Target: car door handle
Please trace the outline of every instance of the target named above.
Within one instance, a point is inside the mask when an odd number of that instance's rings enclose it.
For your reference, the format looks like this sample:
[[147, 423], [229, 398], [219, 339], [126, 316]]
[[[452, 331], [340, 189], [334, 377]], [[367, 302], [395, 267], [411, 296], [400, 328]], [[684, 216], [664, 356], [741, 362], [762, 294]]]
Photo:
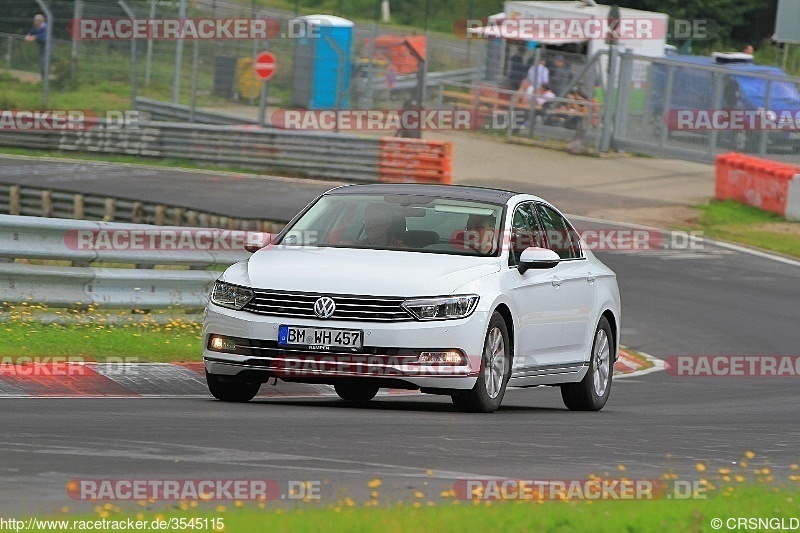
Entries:
[[596, 275], [590, 272], [589, 271], [586, 278], [587, 282], [591, 284], [594, 283], [597, 277]]
[[554, 277], [552, 280], [552, 283], [553, 287], [557, 288], [561, 288], [560, 287], [563, 281], [562, 279], [558, 277]]

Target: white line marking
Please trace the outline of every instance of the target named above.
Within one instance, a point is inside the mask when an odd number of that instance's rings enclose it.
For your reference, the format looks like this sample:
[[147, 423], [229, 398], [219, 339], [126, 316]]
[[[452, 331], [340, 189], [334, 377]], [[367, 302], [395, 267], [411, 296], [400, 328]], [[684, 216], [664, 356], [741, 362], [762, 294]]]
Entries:
[[[712, 239], [704, 237], [689, 236], [690, 240], [701, 244], [707, 242], [712, 245], [740, 252], [798, 267], [800, 267], [800, 261], [795, 260], [768, 252], [754, 249], [731, 243]], [[569, 219], [574, 219], [610, 225], [615, 225], [623, 227], [652, 230], [670, 233], [671, 230], [640, 224], [615, 221], [577, 215], [567, 215]]]

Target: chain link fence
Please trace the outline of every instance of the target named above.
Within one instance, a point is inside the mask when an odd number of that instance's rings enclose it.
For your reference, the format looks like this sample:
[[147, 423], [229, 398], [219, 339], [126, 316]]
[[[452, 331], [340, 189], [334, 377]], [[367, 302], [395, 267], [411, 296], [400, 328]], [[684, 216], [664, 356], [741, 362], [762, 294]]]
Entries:
[[[440, 34], [425, 35], [378, 23], [357, 21], [353, 29], [349, 77], [337, 85], [352, 107], [362, 109], [401, 110], [421, 104], [425, 109], [469, 109], [479, 126], [511, 138], [567, 141], [577, 151], [607, 150], [609, 146], [629, 151], [712, 162], [717, 153], [735, 150], [787, 161], [797, 161], [800, 142], [797, 132], [787, 129], [776, 131], [748, 128], [680, 128], [676, 121], [678, 111], [736, 110], [745, 112], [800, 111], [798, 80], [773, 67], [740, 69], [686, 56], [653, 58], [621, 52], [618, 62], [606, 51], [589, 58], [579, 47], [530, 48], [496, 40], [464, 40]], [[262, 84], [253, 73], [254, 57], [266, 49], [277, 57], [277, 73], [267, 84], [267, 105], [274, 110], [291, 106], [296, 39], [282, 37], [265, 40], [136, 40], [134, 55], [131, 40], [53, 40], [50, 91], [63, 108], [80, 99], [81, 92], [91, 88], [109, 96], [97, 104], [127, 110], [134, 95], [196, 107], [253, 123], [258, 117], [259, 94]], [[199, 0], [188, 3], [186, 18], [264, 18], [277, 22], [281, 32], [287, 32], [294, 12], [259, 7], [245, 1]], [[7, 75], [36, 84], [41, 77], [37, 46], [23, 40], [30, 21], [20, 21], [20, 34], [0, 34], [0, 58]], [[72, 18], [128, 18], [122, 1], [83, 0], [76, 14], [74, 0], [47, 0], [56, 27], [63, 27]], [[126, 0], [135, 18], [179, 18], [178, 2], [171, 0]], [[13, 97], [0, 94], [0, 108], [15, 109]], [[413, 50], [423, 51], [424, 63], [415, 58]], [[424, 135], [435, 138], [435, 130]]]
[[[188, 105], [195, 97], [197, 105], [208, 108], [225, 109], [249, 118], [256, 118], [261, 82], [253, 73], [254, 60], [258, 53], [269, 50], [278, 58], [276, 73], [267, 86], [269, 107], [284, 107], [290, 105], [295, 54], [295, 39], [287, 37], [291, 32], [289, 21], [296, 18], [292, 12], [258, 7], [254, 3], [217, 0], [187, 1], [186, 18], [267, 19], [276, 23], [281, 32], [270, 39], [236, 40], [173, 40], [143, 39], [135, 41], [135, 57], [131, 51], [132, 40], [81, 40], [53, 39], [50, 75], [50, 93], [56, 97], [88, 87], [103, 88], [122, 97], [120, 85], [127, 84], [132, 94]], [[400, 109], [407, 100], [417, 96], [417, 71], [422, 68], [431, 76], [430, 88], [438, 77], [462, 81], [472, 78], [478, 55], [477, 44], [442, 35], [421, 35], [414, 31], [372, 22], [358, 22], [353, 29], [351, 78], [340, 82], [340, 90], [356, 108]], [[39, 55], [36, 45], [23, 40], [31, 21], [19, 20], [20, 34], [0, 33], [2, 65], [14, 78], [33, 83], [41, 80]], [[89, 19], [129, 18], [128, 13], [121, 3], [110, 0], [48, 0], [47, 5], [54, 16], [53, 28], [64, 28], [72, 18]], [[137, 19], [177, 19], [180, 15], [177, 0], [127, 0], [126, 5]], [[426, 63], [418, 63], [404, 47], [406, 40], [425, 53]], [[136, 64], [134, 76], [131, 66], [134, 60]]]
[[[768, 159], [800, 163], [800, 78], [790, 77], [774, 66], [716, 64], [708, 58], [681, 56], [670, 58], [651, 58], [622, 53], [618, 83], [620, 95], [614, 134], [615, 144], [620, 148], [638, 152], [710, 162], [720, 153], [735, 151], [758, 155]], [[634, 72], [646, 72], [646, 81], [643, 85], [635, 80]]]

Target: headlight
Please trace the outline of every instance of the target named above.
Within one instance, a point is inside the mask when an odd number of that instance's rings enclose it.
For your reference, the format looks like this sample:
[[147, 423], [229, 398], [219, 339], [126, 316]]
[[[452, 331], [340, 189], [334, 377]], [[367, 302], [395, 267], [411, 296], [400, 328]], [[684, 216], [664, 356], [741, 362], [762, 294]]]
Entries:
[[469, 316], [474, 310], [479, 299], [478, 295], [465, 295], [461, 296], [408, 300], [402, 303], [402, 307], [414, 316], [417, 320], [441, 320], [463, 318]]
[[254, 294], [252, 290], [248, 288], [230, 284], [225, 282], [216, 281], [211, 295], [211, 301], [220, 306], [240, 310], [253, 298]]

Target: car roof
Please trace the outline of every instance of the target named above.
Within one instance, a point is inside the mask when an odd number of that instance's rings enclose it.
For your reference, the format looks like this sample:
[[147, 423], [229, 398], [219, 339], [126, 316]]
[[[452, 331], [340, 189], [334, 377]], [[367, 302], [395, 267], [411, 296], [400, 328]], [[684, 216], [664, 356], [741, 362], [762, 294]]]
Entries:
[[740, 71], [744, 73], [759, 73], [785, 76], [787, 74], [780, 67], [750, 63], [717, 63], [712, 57], [706, 56], [678, 55], [677, 56], [667, 57], [666, 59], [674, 63], [684, 63], [692, 65], [720, 67], [734, 71]]
[[516, 192], [498, 189], [471, 186], [404, 183], [384, 184], [350, 185], [335, 188], [324, 194], [331, 195], [368, 194], [398, 194], [421, 195], [453, 199], [472, 200], [481, 202], [505, 205], [509, 199], [520, 194]]

